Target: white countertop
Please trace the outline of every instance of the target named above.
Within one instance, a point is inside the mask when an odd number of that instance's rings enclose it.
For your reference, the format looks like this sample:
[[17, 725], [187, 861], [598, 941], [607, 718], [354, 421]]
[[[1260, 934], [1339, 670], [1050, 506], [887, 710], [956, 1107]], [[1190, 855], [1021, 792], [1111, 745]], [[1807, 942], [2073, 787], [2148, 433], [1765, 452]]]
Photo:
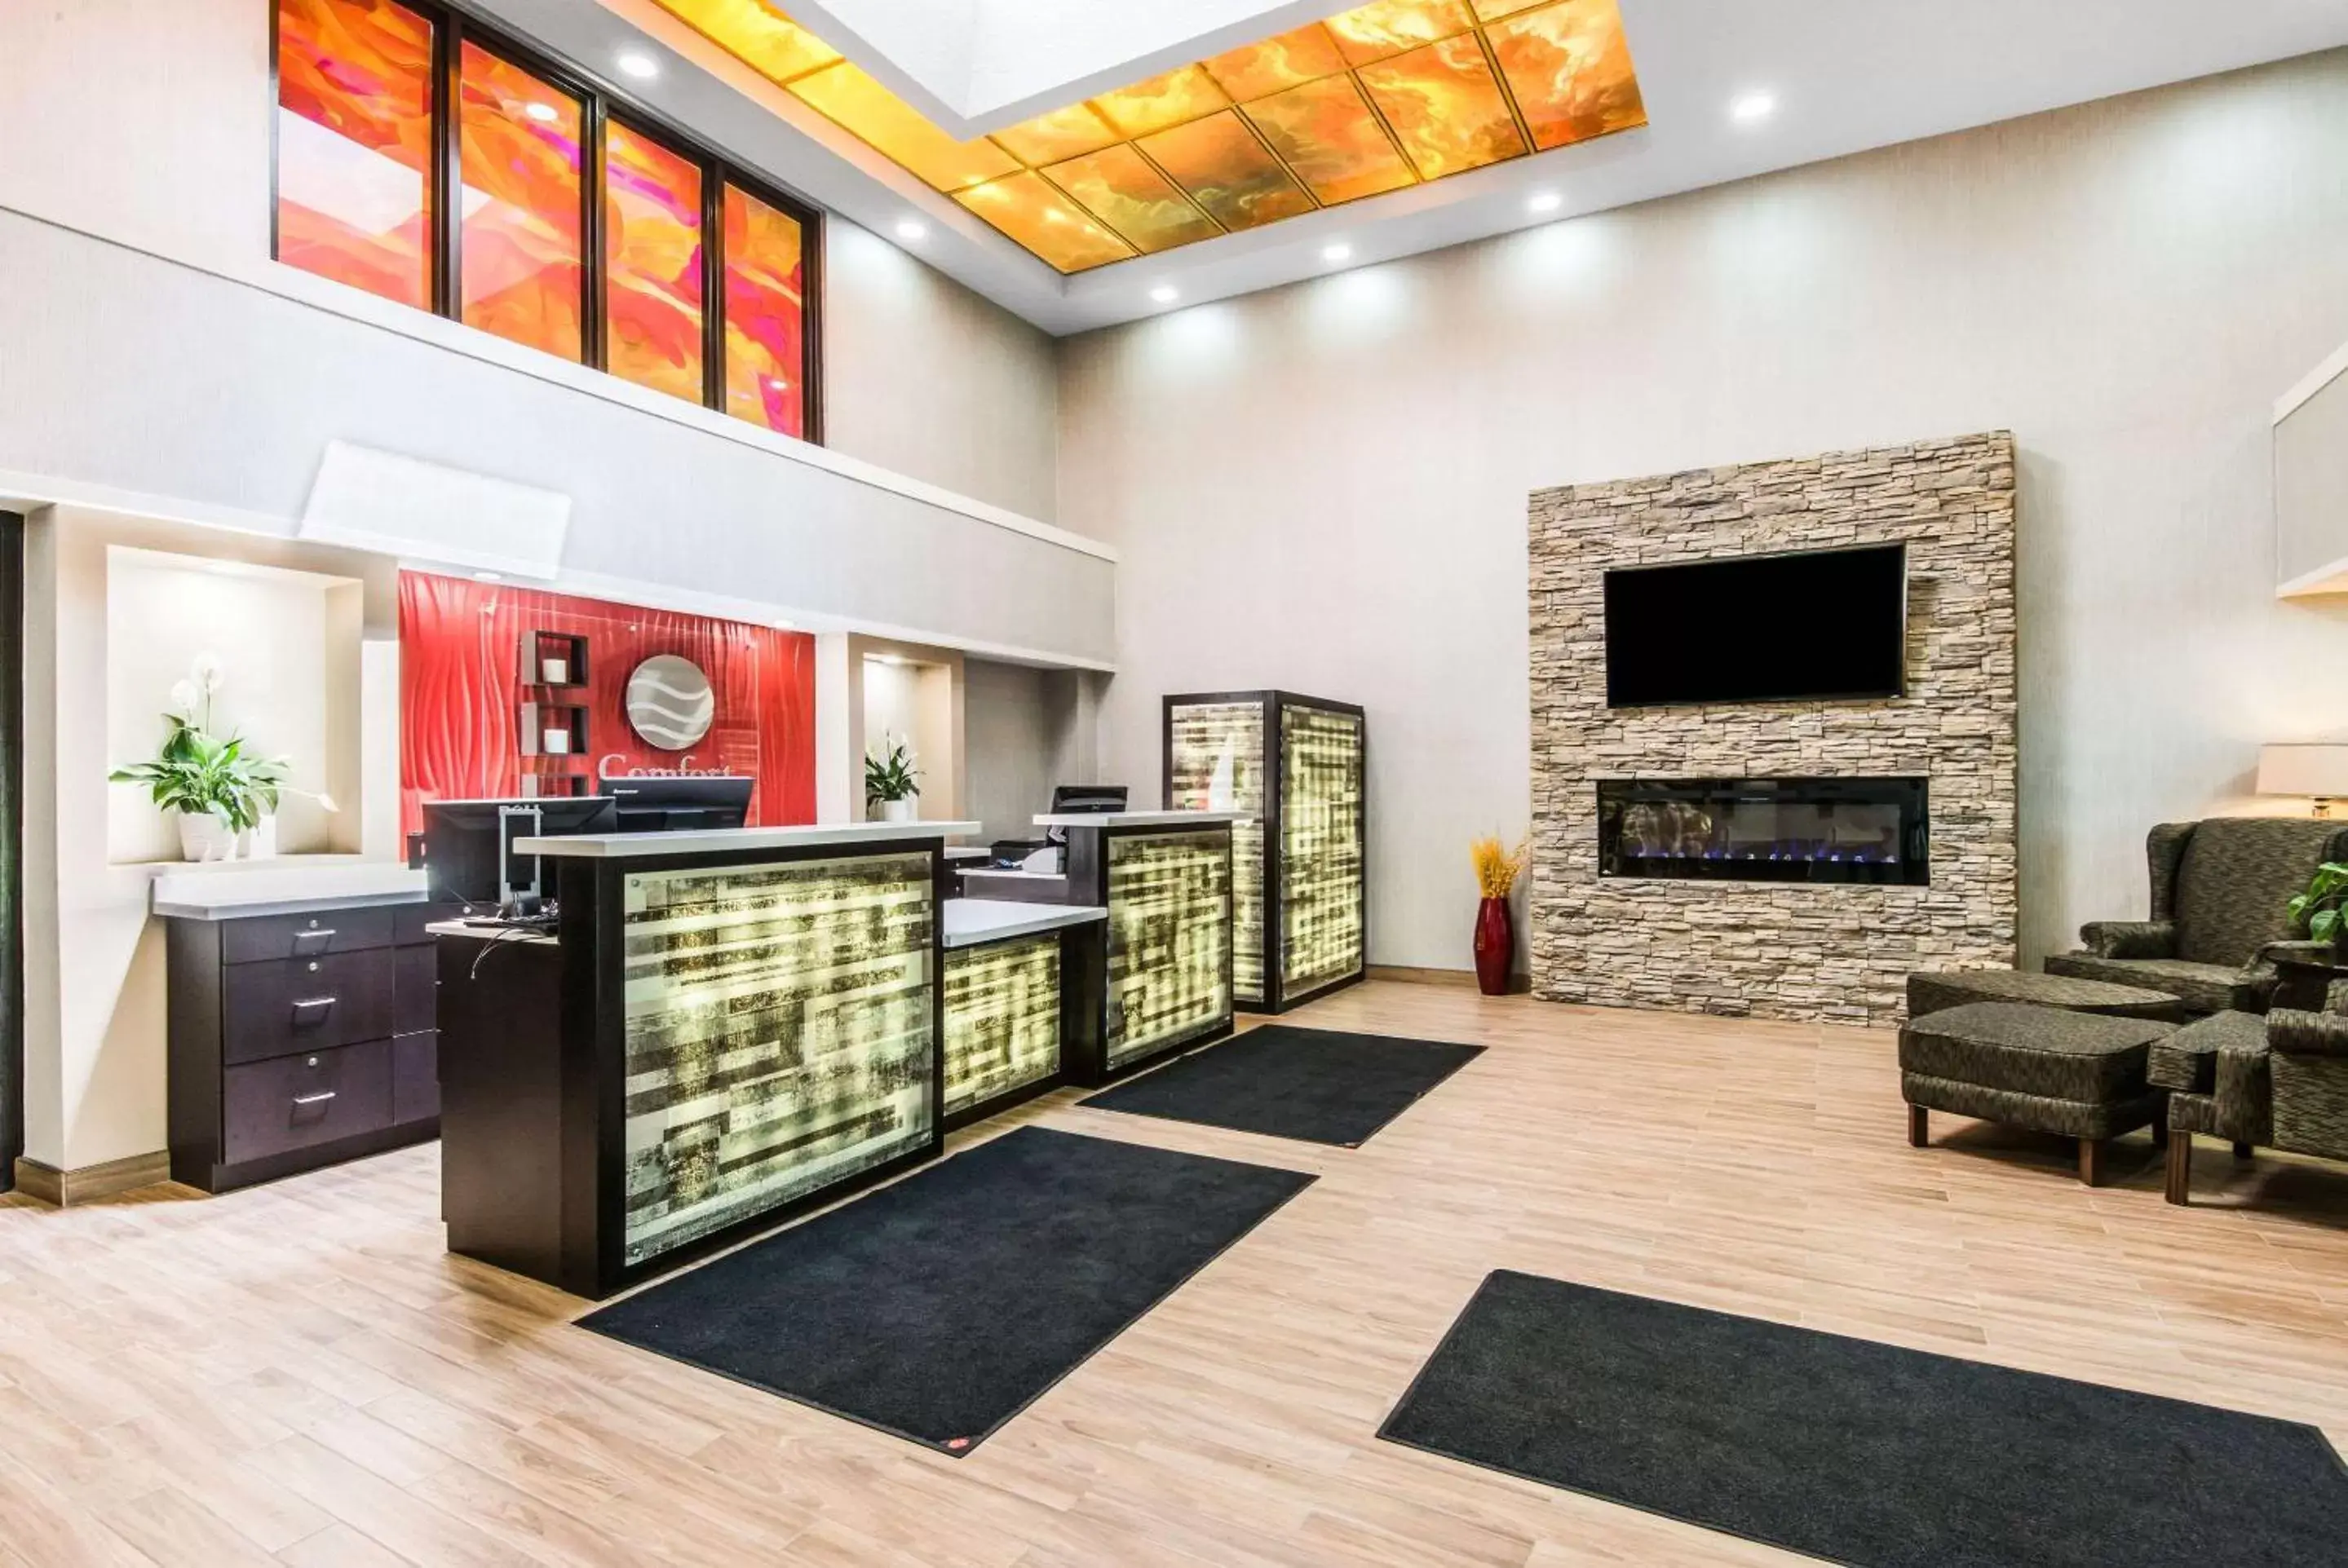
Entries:
[[1218, 824], [1234, 824], [1251, 820], [1248, 814], [1225, 812], [1160, 811], [1157, 812], [1086, 813], [1040, 815], [1033, 818], [1035, 825], [1045, 827], [1108, 827], [1190, 825]]
[[911, 823], [860, 823], [653, 833], [518, 837], [513, 847], [519, 853], [593, 858], [622, 858], [695, 855], [963, 836], [982, 832], [983, 824], [973, 821], [928, 821]]
[[339, 856], [323, 857], [324, 864], [303, 864], [304, 857], [289, 856], [266, 860], [197, 864], [163, 872], [151, 884], [150, 910], [159, 917], [217, 919], [310, 912], [323, 908], [425, 902], [427, 896], [425, 874], [389, 861], [370, 862]]
[[965, 878], [974, 876], [983, 877], [1058, 882], [1066, 880], [1066, 874], [1061, 872], [1033, 871], [1013, 868], [989, 867], [966, 868], [962, 874]]
[[942, 914], [942, 945], [952, 949], [1038, 934], [1066, 927], [1107, 920], [1108, 911], [1105, 907], [957, 897], [944, 902]]

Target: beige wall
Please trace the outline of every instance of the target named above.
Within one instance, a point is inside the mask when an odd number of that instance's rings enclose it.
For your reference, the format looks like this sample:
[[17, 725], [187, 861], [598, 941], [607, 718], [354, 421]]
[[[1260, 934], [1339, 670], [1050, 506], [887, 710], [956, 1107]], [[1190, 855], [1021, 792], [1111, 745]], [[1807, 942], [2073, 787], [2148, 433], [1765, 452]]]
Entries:
[[2348, 733], [2337, 673], [2348, 657], [2348, 611], [2274, 601], [2271, 405], [2348, 334], [2348, 53], [2336, 53], [1919, 143], [1190, 310], [1070, 342], [1063, 352], [1061, 508], [1119, 546], [1119, 672], [1107, 702], [1107, 774], [1156, 779], [1159, 696], [1168, 691], [1289, 687], [1366, 705], [1370, 737], [1373, 962], [1466, 967], [1474, 894], [1464, 856], [1471, 835], [1524, 829], [1529, 770], [1525, 502], [1532, 489], [2005, 427], [2018, 436], [2024, 949], [2061, 946], [2080, 919], [2144, 910], [2143, 832], [2155, 820], [2244, 805], [2259, 743]]
[[[58, 1169], [77, 1169], [165, 1147], [164, 948], [160, 924], [148, 915], [150, 881], [166, 865], [113, 863], [108, 840], [117, 796], [133, 789], [103, 782], [117, 755], [109, 736], [109, 685], [118, 639], [109, 636], [108, 584], [111, 547], [199, 555], [354, 580], [360, 584], [358, 645], [335, 656], [356, 661], [355, 722], [324, 737], [342, 751], [328, 765], [356, 782], [337, 797], [358, 828], [359, 849], [373, 860], [396, 856], [397, 682], [396, 565], [348, 552], [56, 507], [33, 515], [26, 532], [26, 766], [25, 778], [26, 1155]], [[224, 645], [237, 629], [217, 624]], [[315, 760], [296, 758], [297, 775]]]

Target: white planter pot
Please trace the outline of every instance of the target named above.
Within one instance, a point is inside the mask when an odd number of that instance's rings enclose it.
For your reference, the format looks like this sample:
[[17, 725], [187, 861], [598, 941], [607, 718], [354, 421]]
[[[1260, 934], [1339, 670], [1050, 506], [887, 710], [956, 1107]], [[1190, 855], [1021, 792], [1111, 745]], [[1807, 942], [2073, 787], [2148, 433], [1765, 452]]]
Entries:
[[899, 800], [877, 803], [876, 813], [870, 819], [890, 823], [910, 823], [917, 820], [918, 797], [910, 797]]
[[235, 857], [236, 835], [223, 820], [210, 815], [177, 814], [177, 823], [184, 859], [192, 862], [225, 861]]

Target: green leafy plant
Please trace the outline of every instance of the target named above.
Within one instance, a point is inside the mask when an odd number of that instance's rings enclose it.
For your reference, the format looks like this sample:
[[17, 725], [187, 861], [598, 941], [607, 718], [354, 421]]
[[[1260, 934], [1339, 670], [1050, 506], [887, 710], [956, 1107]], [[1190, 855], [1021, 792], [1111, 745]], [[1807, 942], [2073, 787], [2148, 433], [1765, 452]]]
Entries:
[[865, 761], [865, 790], [868, 803], [891, 803], [912, 798], [918, 792], [920, 771], [912, 767], [907, 745], [901, 741], [894, 741], [885, 752], [869, 750]]
[[2328, 861], [2318, 867], [2305, 891], [2291, 899], [2286, 909], [2293, 927], [2304, 931], [2311, 940], [2335, 941], [2343, 935], [2343, 902], [2348, 902], [2348, 864]]
[[[155, 760], [111, 770], [110, 780], [146, 784], [155, 804], [165, 812], [215, 817], [233, 832], [251, 829], [277, 809], [282, 794], [289, 792], [287, 760], [248, 755], [241, 737], [217, 737], [211, 731], [211, 701], [223, 680], [218, 663], [206, 656], [198, 660], [190, 678], [176, 683], [171, 692], [177, 708], [162, 715], [169, 730]], [[335, 809], [332, 800], [319, 796], [327, 810]]]

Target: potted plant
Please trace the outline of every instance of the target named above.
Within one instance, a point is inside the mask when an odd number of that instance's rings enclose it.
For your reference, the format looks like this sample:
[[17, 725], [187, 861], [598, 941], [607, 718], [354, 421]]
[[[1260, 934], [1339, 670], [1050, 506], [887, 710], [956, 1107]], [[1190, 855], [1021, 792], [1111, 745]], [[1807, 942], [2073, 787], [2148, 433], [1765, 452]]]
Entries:
[[908, 748], [903, 741], [891, 741], [885, 751], [868, 751], [865, 762], [865, 788], [870, 819], [894, 823], [915, 821], [920, 772], [911, 765]]
[[1472, 941], [1478, 985], [1483, 995], [1499, 996], [1507, 992], [1515, 944], [1509, 898], [1528, 858], [1529, 845], [1522, 842], [1511, 852], [1497, 835], [1472, 840], [1471, 856], [1481, 899]]
[[2319, 866], [2305, 891], [2288, 901], [2287, 913], [2293, 928], [2304, 932], [2312, 941], [2333, 943], [2336, 955], [2348, 959], [2348, 919], [2343, 919], [2343, 902], [2348, 902], [2348, 864], [2329, 861]]
[[[285, 759], [248, 756], [242, 738], [215, 736], [211, 728], [211, 699], [223, 680], [218, 664], [208, 658], [200, 658], [191, 676], [173, 686], [174, 711], [163, 714], [168, 732], [154, 761], [112, 769], [110, 780], [146, 784], [156, 805], [176, 815], [183, 856], [193, 862], [233, 858], [240, 835], [251, 834], [271, 817], [287, 786]], [[334, 804], [322, 795], [317, 798], [331, 811]]]

